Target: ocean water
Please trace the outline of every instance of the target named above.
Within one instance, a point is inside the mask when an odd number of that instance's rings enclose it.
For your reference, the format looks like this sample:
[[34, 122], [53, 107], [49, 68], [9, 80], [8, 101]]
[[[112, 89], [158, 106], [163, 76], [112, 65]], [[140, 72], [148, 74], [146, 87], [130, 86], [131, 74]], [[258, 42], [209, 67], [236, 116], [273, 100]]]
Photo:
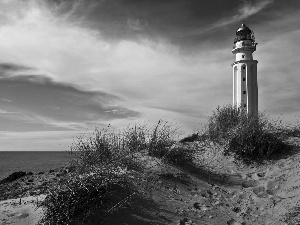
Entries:
[[68, 152], [62, 151], [49, 151], [45, 152], [39, 151], [20, 151], [18, 152], [14, 151], [8, 152], [10, 151], [0, 151], [0, 181], [12, 173], [19, 171], [30, 172], [30, 171], [34, 173], [42, 171], [44, 172], [60, 167], [65, 166], [72, 157]]

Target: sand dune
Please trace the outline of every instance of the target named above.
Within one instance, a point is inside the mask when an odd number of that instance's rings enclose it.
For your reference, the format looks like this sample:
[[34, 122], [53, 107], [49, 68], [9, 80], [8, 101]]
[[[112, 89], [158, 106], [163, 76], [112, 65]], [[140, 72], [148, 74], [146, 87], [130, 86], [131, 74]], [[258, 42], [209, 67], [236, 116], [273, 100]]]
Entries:
[[32, 225], [36, 224], [39, 220], [41, 218], [42, 212], [42, 208], [37, 206], [45, 199], [46, 195], [39, 195], [37, 196], [31, 196], [18, 199], [11, 199], [5, 200], [0, 202], [0, 224], [2, 225], [9, 224]]

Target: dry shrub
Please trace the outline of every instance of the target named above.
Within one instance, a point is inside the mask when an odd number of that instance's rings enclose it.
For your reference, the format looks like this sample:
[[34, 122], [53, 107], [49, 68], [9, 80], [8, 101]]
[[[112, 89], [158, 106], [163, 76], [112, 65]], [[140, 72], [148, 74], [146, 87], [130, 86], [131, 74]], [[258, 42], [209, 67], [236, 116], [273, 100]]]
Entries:
[[157, 124], [150, 130], [150, 138], [148, 146], [149, 146], [148, 150], [148, 154], [155, 157], [160, 158], [169, 163], [175, 164], [190, 163], [193, 159], [194, 149], [189, 147], [187, 148], [176, 144], [179, 137], [179, 128], [171, 123], [166, 121], [159, 120]]
[[244, 120], [244, 115], [241, 110], [240, 108], [237, 108], [230, 105], [227, 105], [222, 108], [218, 107], [215, 112], [214, 110], [211, 117], [209, 117], [207, 125], [207, 130], [206, 132], [210, 140], [211, 140], [215, 143], [217, 143], [223, 145], [228, 141], [232, 135], [232, 132], [235, 132], [236, 129], [242, 120]]
[[209, 119], [205, 132], [206, 139], [222, 147], [225, 155], [233, 155], [236, 159], [241, 160], [246, 163], [252, 163], [254, 162], [259, 163], [266, 159], [269, 159], [272, 153], [286, 149], [288, 147], [284, 142], [287, 137], [285, 134], [285, 130], [280, 121], [270, 120], [264, 113], [260, 113], [257, 115], [249, 115], [239, 108], [229, 105], [227, 105], [221, 108], [219, 106]]
[[108, 171], [94, 170], [94, 173], [85, 174], [81, 175], [77, 174], [72, 174], [62, 181], [56, 186], [51, 188], [48, 195], [43, 203], [44, 211], [43, 217], [39, 223], [51, 225], [64, 224], [73, 224], [77, 221], [82, 221], [87, 220], [91, 213], [95, 210], [100, 209], [101, 215], [97, 215], [103, 219], [107, 213], [107, 208], [111, 205], [107, 203], [108, 195], [110, 196], [111, 188], [117, 186], [124, 188], [126, 180], [123, 173], [121, 171], [113, 170]]
[[80, 173], [89, 172], [91, 168], [95, 167], [109, 168], [113, 168], [118, 166], [130, 169], [134, 169], [138, 170], [143, 168], [140, 162], [135, 154], [134, 147], [141, 147], [137, 145], [137, 141], [134, 135], [129, 132], [136, 132], [130, 128], [123, 133], [119, 132], [116, 132], [108, 127], [109, 128], [100, 129], [96, 128], [93, 137], [88, 137], [82, 136], [78, 137], [75, 143], [71, 147], [71, 153], [75, 155], [75, 163]]
[[149, 131], [149, 126], [145, 124], [130, 124], [123, 132], [124, 141], [124, 145], [127, 147], [130, 152], [141, 152], [147, 148], [148, 135]]
[[135, 191], [132, 184], [132, 175], [131, 170], [138, 172], [143, 171], [143, 164], [139, 157], [144, 154], [148, 154], [154, 156], [172, 160], [180, 155], [178, 151], [170, 152], [170, 148], [175, 142], [174, 136], [176, 131], [169, 122], [164, 122], [160, 120], [157, 125], [151, 128], [149, 125], [132, 124], [122, 131], [116, 132], [109, 127], [102, 129], [96, 129], [92, 137], [82, 136], [78, 137], [71, 147], [71, 152], [75, 157], [72, 163], [76, 167], [76, 171], [68, 176], [51, 189], [44, 203], [44, 216], [40, 222], [43, 224], [72, 224], [76, 219], [88, 218], [91, 212], [96, 209], [101, 208], [104, 215], [112, 211], [116, 211], [122, 206], [121, 202], [115, 202], [114, 205], [108, 204], [104, 204], [108, 197], [110, 200], [113, 192], [112, 186], [129, 196], [124, 196], [124, 199], [128, 199]]
[[150, 134], [150, 138], [148, 146], [149, 146], [148, 153], [151, 157], [152, 156], [160, 158], [168, 158], [172, 157], [171, 153], [169, 153], [170, 147], [174, 144], [175, 144], [178, 137], [177, 134], [178, 128], [175, 127], [170, 123], [166, 121], [159, 120], [157, 124], [151, 129]]

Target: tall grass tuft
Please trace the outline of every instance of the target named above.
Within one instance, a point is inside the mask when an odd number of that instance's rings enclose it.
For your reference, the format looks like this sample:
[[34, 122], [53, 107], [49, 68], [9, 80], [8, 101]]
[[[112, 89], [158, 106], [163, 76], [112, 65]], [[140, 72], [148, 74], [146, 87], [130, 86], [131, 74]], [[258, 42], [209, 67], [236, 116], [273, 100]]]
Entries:
[[127, 147], [129, 151], [134, 153], [139, 152], [141, 152], [147, 148], [148, 136], [149, 130], [149, 126], [145, 124], [130, 124], [127, 128], [123, 130], [124, 145], [127, 146]]
[[120, 131], [116, 132], [110, 128], [106, 128], [100, 129], [96, 128], [94, 134], [93, 132], [93, 137], [88, 137], [82, 136], [78, 137], [71, 147], [71, 153], [75, 155], [75, 163], [78, 169], [81, 173], [89, 172], [93, 167], [110, 168], [119, 167], [131, 169], [141, 169], [142, 167], [141, 162], [137, 158], [135, 154], [136, 153], [136, 149], [140, 149], [142, 144], [138, 138], [136, 132], [138, 131], [129, 128], [122, 133]]
[[[105, 171], [101, 169], [94, 169], [94, 173], [87, 173], [80, 175], [75, 173], [68, 176], [55, 186], [51, 188], [44, 202], [43, 201], [44, 213], [42, 220], [41, 218], [40, 224], [56, 225], [61, 224], [78, 224], [83, 221], [88, 222], [91, 214], [96, 210], [98, 210], [98, 218], [100, 218], [97, 224], [102, 224], [102, 220], [104, 220], [106, 215], [108, 214], [107, 209], [112, 207], [112, 203], [119, 203], [110, 194], [117, 189], [122, 190], [128, 189], [130, 185], [126, 178], [126, 173], [120, 169], [116, 168]], [[132, 189], [129, 193], [135, 193]]]
[[173, 125], [166, 121], [159, 120], [157, 124], [152, 128], [150, 134], [149, 147], [148, 152], [150, 156], [154, 156], [160, 158], [169, 158], [171, 157], [171, 153], [169, 151], [171, 146], [176, 143], [177, 133], [178, 128], [174, 127]]
[[288, 136], [285, 135], [286, 131], [281, 124], [281, 121], [270, 120], [265, 114], [260, 112], [258, 115], [248, 115], [245, 111], [240, 108], [229, 105], [225, 105], [224, 107], [218, 107], [209, 119], [205, 131], [204, 136], [210, 141], [222, 147], [225, 155], [232, 155], [237, 159], [249, 164], [255, 162], [260, 163], [264, 160], [269, 159], [272, 153], [284, 150], [289, 146], [284, 142]]

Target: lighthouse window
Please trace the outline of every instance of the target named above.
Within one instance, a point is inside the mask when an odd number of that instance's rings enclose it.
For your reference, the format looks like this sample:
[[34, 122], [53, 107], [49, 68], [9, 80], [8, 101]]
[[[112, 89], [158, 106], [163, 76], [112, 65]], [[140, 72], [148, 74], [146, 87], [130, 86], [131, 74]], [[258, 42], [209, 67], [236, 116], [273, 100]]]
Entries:
[[243, 91], [243, 94], [246, 94], [246, 91]]
[[244, 69], [247, 67], [243, 66], [243, 70]]
[[243, 82], [244, 81], [247, 79], [243, 78]]
[[243, 58], [246, 56], [242, 55], [242, 59]]
[[248, 105], [244, 104], [244, 108], [245, 107]]

